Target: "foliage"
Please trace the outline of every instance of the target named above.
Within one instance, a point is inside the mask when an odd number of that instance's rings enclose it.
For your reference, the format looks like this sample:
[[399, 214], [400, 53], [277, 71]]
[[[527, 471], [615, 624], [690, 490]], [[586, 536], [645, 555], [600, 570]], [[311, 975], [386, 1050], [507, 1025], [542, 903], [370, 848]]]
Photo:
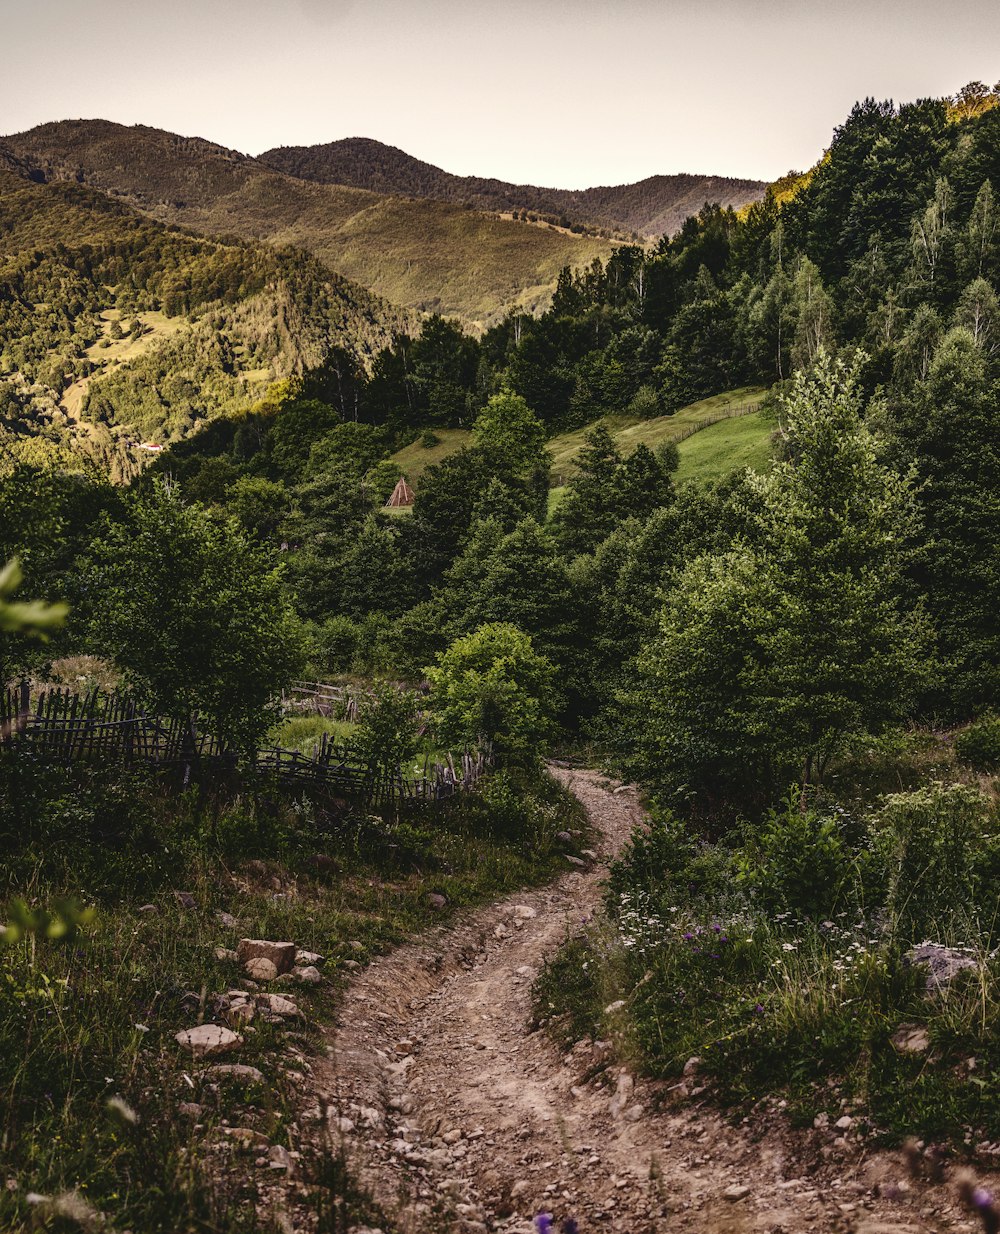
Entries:
[[431, 685], [431, 704], [439, 736], [446, 742], [471, 747], [484, 741], [492, 743], [498, 754], [518, 762], [531, 762], [549, 735], [556, 698], [555, 673], [551, 664], [533, 649], [531, 637], [508, 623], [485, 624], [453, 643], [426, 672]]
[[955, 739], [955, 750], [960, 759], [980, 771], [993, 772], [1000, 770], [1000, 717], [993, 715], [987, 715], [959, 732]]
[[418, 739], [418, 722], [415, 696], [386, 684], [375, 688], [371, 695], [365, 699], [359, 709], [357, 725], [351, 737], [351, 747], [375, 777], [395, 776], [404, 768], [416, 751]]
[[197, 715], [222, 744], [240, 752], [251, 751], [272, 722], [275, 697], [292, 676], [298, 661], [296, 623], [278, 571], [268, 553], [249, 542], [233, 522], [215, 523], [201, 507], [185, 505], [176, 489], [160, 484], [134, 500], [128, 524], [109, 524], [95, 542], [83, 586], [89, 610], [89, 639], [94, 651], [112, 658], [149, 709], [188, 722]]
[[[978, 790], [962, 785], [931, 783], [914, 791], [887, 797], [881, 816], [877, 844], [888, 867], [888, 905], [897, 939], [904, 944], [941, 936], [948, 923], [954, 923], [960, 932], [992, 927], [994, 908], [988, 888], [992, 871], [983, 865], [989, 831], [986, 799]], [[975, 922], [980, 907], [989, 915], [981, 922]]]

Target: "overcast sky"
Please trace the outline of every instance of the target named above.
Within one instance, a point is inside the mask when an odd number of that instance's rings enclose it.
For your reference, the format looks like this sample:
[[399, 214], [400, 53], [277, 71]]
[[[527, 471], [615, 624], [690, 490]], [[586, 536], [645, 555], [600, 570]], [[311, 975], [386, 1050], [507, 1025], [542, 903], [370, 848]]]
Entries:
[[201, 136], [252, 154], [280, 144], [312, 144], [349, 136], [375, 137], [453, 172], [568, 188], [633, 181], [651, 174], [687, 171], [768, 179], [812, 164], [856, 99], [867, 95], [902, 100], [953, 93], [970, 79], [1000, 80], [1000, 2], [989, 0], [721, 0], [99, 0], [0, 0], [0, 132], [16, 132], [50, 119], [99, 117]]

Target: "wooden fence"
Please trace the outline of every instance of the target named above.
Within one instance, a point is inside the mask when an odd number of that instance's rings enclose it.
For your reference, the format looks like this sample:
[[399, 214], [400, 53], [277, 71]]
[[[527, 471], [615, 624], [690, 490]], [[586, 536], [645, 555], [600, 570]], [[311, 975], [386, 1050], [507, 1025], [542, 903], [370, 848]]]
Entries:
[[[211, 737], [199, 731], [196, 725], [147, 715], [127, 694], [91, 692], [82, 696], [63, 689], [45, 689], [33, 697], [27, 682], [0, 693], [0, 744], [62, 763], [81, 760], [232, 769], [235, 760]], [[312, 757], [277, 746], [257, 751], [256, 768], [289, 788], [312, 788], [348, 798], [360, 798], [372, 804], [399, 802], [428, 803], [442, 800], [473, 787], [492, 761], [489, 750], [463, 754], [457, 762], [449, 755], [443, 763], [424, 761], [422, 773], [410, 777], [397, 767], [388, 772], [363, 764], [345, 743], [325, 734]]]
[[360, 699], [365, 693], [345, 687], [319, 682], [294, 681], [282, 696], [282, 706], [287, 711], [321, 715], [325, 717], [355, 722], [357, 718]]

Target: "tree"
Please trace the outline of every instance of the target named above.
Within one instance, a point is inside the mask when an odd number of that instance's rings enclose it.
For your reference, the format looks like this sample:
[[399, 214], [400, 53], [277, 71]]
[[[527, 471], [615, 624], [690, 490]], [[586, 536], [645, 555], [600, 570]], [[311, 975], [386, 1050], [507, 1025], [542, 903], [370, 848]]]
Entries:
[[127, 524], [106, 524], [93, 546], [84, 582], [92, 607], [88, 642], [94, 651], [114, 661], [143, 704], [156, 713], [193, 725], [198, 722], [226, 748], [244, 754], [252, 752], [277, 715], [277, 699], [299, 664], [298, 627], [280, 573], [267, 550], [247, 539], [234, 521], [217, 522], [202, 507], [185, 505], [177, 489], [158, 482], [151, 492], [135, 498]]
[[903, 600], [904, 543], [915, 534], [916, 515], [911, 485], [882, 462], [879, 442], [863, 420], [856, 370], [821, 353], [814, 371], [797, 375], [785, 405], [786, 458], [766, 477], [751, 477], [757, 542], [692, 561], [666, 599], [658, 634], [640, 656], [638, 689], [630, 703], [643, 718], [637, 750], [640, 761], [674, 793], [686, 788], [707, 797], [720, 791], [732, 802], [767, 799], [788, 775], [807, 783], [822, 779], [830, 759], [858, 734], [876, 732], [904, 713], [924, 679], [929, 640], [926, 621]]
[[470, 747], [484, 741], [491, 742], [499, 756], [515, 761], [532, 761], [551, 732], [555, 699], [555, 671], [549, 661], [535, 651], [530, 637], [509, 623], [491, 623], [455, 641], [438, 658], [437, 665], [426, 670], [431, 686], [431, 705], [441, 740]]

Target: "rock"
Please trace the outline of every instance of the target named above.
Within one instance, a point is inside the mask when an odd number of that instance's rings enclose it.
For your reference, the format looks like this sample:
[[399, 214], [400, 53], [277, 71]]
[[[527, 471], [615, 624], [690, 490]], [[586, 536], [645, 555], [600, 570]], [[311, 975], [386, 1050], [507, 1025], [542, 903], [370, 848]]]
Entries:
[[236, 918], [231, 914], [225, 911], [220, 910], [216, 912], [216, 917], [221, 924], [226, 928], [235, 929], [238, 925]]
[[269, 1148], [269, 1139], [262, 1133], [247, 1127], [222, 1127], [223, 1136], [234, 1141], [241, 1149], [264, 1148]]
[[572, 865], [579, 868], [586, 868], [587, 862], [581, 859], [570, 855], [565, 855], [565, 860]]
[[265, 1083], [265, 1076], [258, 1068], [244, 1064], [216, 1064], [209, 1067], [202, 1073], [202, 1077], [209, 1080], [233, 1079], [246, 1083]]
[[256, 957], [247, 961], [243, 967], [248, 976], [257, 981], [273, 981], [279, 976], [278, 969], [272, 961], [264, 957]]
[[555, 834], [557, 839], [566, 844], [572, 843], [573, 837], [569, 831], [560, 831]]
[[364, 944], [358, 940], [350, 940], [347, 945], [355, 952], [360, 952], [365, 950]]
[[414, 1043], [412, 1040], [407, 1039], [396, 1042], [394, 1049], [396, 1053], [400, 1055], [407, 1055], [413, 1053]]
[[634, 1079], [628, 1072], [622, 1071], [619, 1075], [616, 1088], [616, 1092], [610, 1103], [609, 1110], [613, 1118], [618, 1118], [629, 1105], [634, 1088]]
[[204, 1024], [175, 1034], [175, 1039], [181, 1047], [187, 1049], [197, 1058], [229, 1052], [238, 1048], [243, 1044], [243, 1039], [237, 1034], [224, 1026], [212, 1024]]
[[231, 1003], [225, 1014], [230, 1024], [238, 1025], [250, 1023], [254, 1017], [256, 1009], [253, 1003], [244, 1000]]
[[890, 1042], [898, 1052], [915, 1054], [924, 1053], [930, 1048], [930, 1038], [926, 1028], [916, 1024], [908, 1023], [900, 1026], [890, 1038]]
[[[358, 961], [352, 959], [343, 961], [342, 966], [343, 967], [349, 970], [356, 970], [361, 968], [362, 966]], [[319, 970], [311, 970], [317, 972]]]
[[844, 1131], [852, 1127], [854, 1121], [852, 1117], [848, 1115], [844, 1115], [836, 1121], [834, 1125], [837, 1130]]
[[223, 947], [219, 946], [214, 948], [214, 955], [216, 960], [222, 962], [238, 962], [238, 956], [236, 951]]
[[287, 1149], [280, 1145], [272, 1145], [268, 1151], [269, 1166], [273, 1170], [290, 1171], [292, 1166], [292, 1162]]
[[518, 920], [529, 920], [537, 917], [537, 910], [531, 906], [527, 905], [515, 905], [512, 910], [514, 918]]
[[191, 910], [195, 909], [197, 905], [196, 899], [192, 893], [185, 891], [174, 890], [173, 894], [178, 904], [182, 909]]
[[146, 915], [157, 912], [155, 904], [145, 904], [141, 906], [136, 910], [141, 914]]
[[180, 1102], [177, 1107], [177, 1111], [181, 1116], [197, 1120], [201, 1117], [203, 1110], [202, 1105], [192, 1102]]
[[691, 1077], [695, 1075], [699, 1072], [701, 1066], [702, 1060], [699, 1056], [692, 1056], [686, 1062], [683, 1069], [683, 1077]]
[[297, 950], [295, 943], [243, 938], [238, 945], [238, 958], [245, 966], [250, 960], [265, 959], [273, 964], [278, 974], [289, 972], [294, 968]]
[[638, 1122], [642, 1117], [644, 1111], [643, 1106], [638, 1103], [627, 1108], [624, 1112], [624, 1117], [627, 1121]]
[[624, 1008], [626, 1004], [625, 1000], [621, 999], [614, 1001], [606, 1006], [603, 1013], [607, 1016], [613, 1015]]
[[904, 962], [914, 966], [923, 966], [927, 968], [926, 987], [930, 993], [947, 987], [962, 971], [979, 969], [979, 964], [974, 958], [963, 952], [940, 944], [926, 942], [910, 949], [904, 956]]
[[449, 1146], [457, 1144], [462, 1138], [462, 1132], [458, 1129], [453, 1129], [444, 1133], [442, 1137], [444, 1143]]
[[591, 849], [581, 849], [581, 855], [591, 861], [595, 861], [599, 858], [597, 852]]
[[750, 1186], [735, 1184], [728, 1187], [723, 1191], [722, 1196], [727, 1202], [734, 1203], [739, 1201], [746, 1197], [750, 1192]]
[[295, 967], [317, 966], [324, 962], [324, 957], [318, 953], [300, 949], [296, 952], [295, 961]]
[[438, 911], [443, 910], [447, 905], [447, 900], [444, 895], [437, 893], [429, 893], [427, 899], [429, 906]]
[[[311, 965], [295, 969], [294, 975], [296, 980], [304, 984], [319, 985], [323, 979], [321, 974], [317, 968]], [[347, 960], [346, 965], [356, 965], [357, 962]]]
[[820, 1112], [815, 1117], [813, 1121], [813, 1127], [816, 1129], [821, 1129], [827, 1127], [829, 1123], [829, 1115], [825, 1112]]
[[265, 1007], [269, 1012], [282, 1018], [297, 1018], [302, 1014], [296, 1004], [291, 1000], [275, 994], [262, 994], [257, 996], [258, 1005]]

